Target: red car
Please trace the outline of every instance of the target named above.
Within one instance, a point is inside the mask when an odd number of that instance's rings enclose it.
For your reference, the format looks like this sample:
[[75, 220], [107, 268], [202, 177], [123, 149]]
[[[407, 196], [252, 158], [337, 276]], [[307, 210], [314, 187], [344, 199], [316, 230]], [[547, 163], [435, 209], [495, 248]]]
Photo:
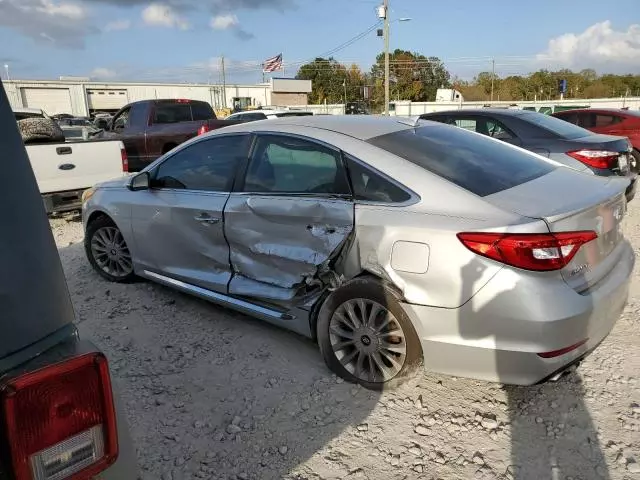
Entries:
[[554, 113], [553, 116], [577, 125], [596, 133], [628, 137], [633, 147], [631, 166], [633, 170], [637, 172], [640, 165], [640, 111], [636, 111], [620, 109], [575, 109]]

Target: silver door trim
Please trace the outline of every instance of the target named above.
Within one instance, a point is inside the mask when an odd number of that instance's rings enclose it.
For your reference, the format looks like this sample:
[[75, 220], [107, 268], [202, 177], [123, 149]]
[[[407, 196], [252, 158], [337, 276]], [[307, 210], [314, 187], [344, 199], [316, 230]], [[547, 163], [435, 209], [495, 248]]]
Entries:
[[143, 276], [158, 282], [196, 296], [246, 313], [267, 317], [273, 319], [290, 321], [295, 319], [292, 315], [283, 313], [242, 300], [212, 291], [144, 269]]

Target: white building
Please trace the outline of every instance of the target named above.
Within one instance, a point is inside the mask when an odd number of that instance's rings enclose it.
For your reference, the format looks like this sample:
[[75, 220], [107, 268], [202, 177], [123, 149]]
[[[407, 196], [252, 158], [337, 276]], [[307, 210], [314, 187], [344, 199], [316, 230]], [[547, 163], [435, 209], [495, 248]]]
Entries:
[[241, 108], [274, 105], [307, 105], [307, 94], [311, 92], [311, 81], [303, 80], [272, 78], [270, 82], [256, 85], [238, 85], [180, 84], [115, 82], [95, 82], [82, 78], [64, 77], [60, 80], [18, 80], [2, 81], [12, 108], [40, 108], [50, 115], [65, 113], [77, 116], [87, 116], [96, 111], [116, 111], [127, 104], [135, 101], [152, 99], [181, 98], [205, 101], [211, 104], [214, 109], [231, 108], [238, 104]]

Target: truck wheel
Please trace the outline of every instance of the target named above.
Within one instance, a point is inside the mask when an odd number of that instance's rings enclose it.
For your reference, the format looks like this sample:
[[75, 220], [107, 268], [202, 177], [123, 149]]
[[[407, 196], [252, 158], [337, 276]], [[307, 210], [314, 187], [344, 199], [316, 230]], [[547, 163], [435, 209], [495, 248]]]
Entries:
[[131, 255], [128, 247], [121, 232], [112, 220], [106, 216], [102, 216], [89, 223], [85, 236], [85, 252], [93, 268], [104, 278], [112, 282], [127, 283], [132, 282], [136, 278], [133, 267]]
[[348, 381], [360, 384], [366, 388], [377, 390], [395, 387], [413, 374], [422, 363], [422, 350], [418, 336], [411, 321], [400, 305], [398, 293], [382, 282], [373, 278], [361, 278], [351, 281], [329, 295], [319, 311], [317, 325], [317, 337], [321, 352], [327, 365], [334, 373]]

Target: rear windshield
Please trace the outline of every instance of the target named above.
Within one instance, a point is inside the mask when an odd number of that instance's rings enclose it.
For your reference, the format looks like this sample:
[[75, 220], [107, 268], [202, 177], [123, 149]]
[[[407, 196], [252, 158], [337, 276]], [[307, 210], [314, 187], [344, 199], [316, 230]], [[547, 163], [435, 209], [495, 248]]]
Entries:
[[215, 118], [215, 116], [212, 107], [208, 103], [202, 102], [193, 102], [191, 105], [193, 117], [193, 120], [197, 121], [208, 120]]
[[404, 130], [372, 138], [367, 142], [407, 160], [479, 196], [485, 196], [505, 190], [540, 177], [556, 169], [553, 165], [526, 152], [521, 151], [495, 140], [452, 126], [433, 124], [433, 125]]
[[314, 114], [311, 112], [281, 112], [283, 113], [278, 113], [277, 112], [276, 117], [280, 118], [281, 117], [286, 117], [305, 116], [310, 116]]
[[523, 112], [518, 118], [543, 128], [565, 139], [574, 139], [592, 135], [594, 134], [590, 131], [561, 119], [535, 112]]

